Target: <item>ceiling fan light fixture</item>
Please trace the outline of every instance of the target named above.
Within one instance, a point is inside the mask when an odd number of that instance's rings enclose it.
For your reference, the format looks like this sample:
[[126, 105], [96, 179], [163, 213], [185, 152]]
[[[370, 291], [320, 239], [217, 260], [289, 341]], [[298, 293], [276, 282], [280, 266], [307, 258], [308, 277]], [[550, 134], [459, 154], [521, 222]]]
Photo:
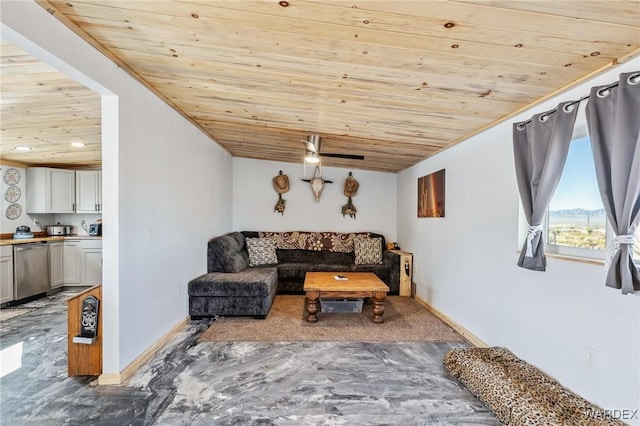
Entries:
[[307, 151], [304, 159], [305, 163], [316, 164], [320, 162], [319, 156], [317, 152]]
[[307, 139], [302, 141], [302, 142], [305, 147], [305, 163], [316, 164], [320, 163], [320, 156], [334, 158], [353, 160], [364, 160], [364, 155], [358, 154], [337, 153], [321, 152], [320, 148], [321, 142], [320, 136], [316, 134], [311, 134]]

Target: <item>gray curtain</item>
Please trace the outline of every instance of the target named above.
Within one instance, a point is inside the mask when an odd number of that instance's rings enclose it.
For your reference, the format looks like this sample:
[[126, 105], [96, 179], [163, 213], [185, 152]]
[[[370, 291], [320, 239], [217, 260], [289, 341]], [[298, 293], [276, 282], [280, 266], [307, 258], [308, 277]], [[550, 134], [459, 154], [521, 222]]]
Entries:
[[544, 253], [544, 240], [542, 234], [543, 222], [547, 208], [561, 176], [567, 157], [578, 107], [577, 102], [566, 102], [558, 105], [557, 110], [534, 115], [530, 121], [523, 123], [514, 123], [513, 132], [514, 153], [517, 181], [524, 212], [529, 225], [528, 234], [517, 264], [524, 268], [539, 271], [546, 270], [546, 259]]
[[640, 274], [633, 262], [633, 248], [634, 234], [640, 222], [640, 72], [621, 74], [617, 87], [600, 86], [592, 88], [586, 109], [588, 129], [590, 135], [599, 190], [609, 221], [615, 234], [610, 249], [606, 282], [607, 286], [619, 289], [625, 294], [640, 290]]

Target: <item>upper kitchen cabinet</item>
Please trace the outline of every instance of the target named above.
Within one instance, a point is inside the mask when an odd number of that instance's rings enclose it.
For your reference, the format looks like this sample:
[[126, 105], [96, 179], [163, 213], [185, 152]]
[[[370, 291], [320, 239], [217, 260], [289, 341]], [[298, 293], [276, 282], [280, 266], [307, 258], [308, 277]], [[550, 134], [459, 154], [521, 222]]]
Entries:
[[40, 167], [26, 168], [26, 207], [27, 213], [75, 213], [75, 171], [69, 170]]
[[76, 171], [76, 213], [101, 213], [102, 209], [102, 194], [101, 190], [102, 186], [101, 178], [102, 172], [100, 171], [88, 170]]

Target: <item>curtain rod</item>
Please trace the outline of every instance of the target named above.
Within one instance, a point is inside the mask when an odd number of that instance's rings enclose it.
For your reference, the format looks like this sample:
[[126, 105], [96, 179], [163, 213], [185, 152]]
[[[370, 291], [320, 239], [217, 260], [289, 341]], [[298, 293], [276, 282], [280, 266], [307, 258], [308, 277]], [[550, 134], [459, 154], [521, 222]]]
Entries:
[[[590, 95], [587, 95], [579, 99], [569, 103], [564, 106], [565, 110], [570, 107], [590, 98]], [[608, 91], [615, 87], [619, 86], [619, 82], [615, 82], [611, 84], [604, 87], [598, 91], [598, 95], [599, 93]], [[531, 119], [525, 121], [517, 123], [517, 130], [523, 130], [527, 124], [533, 123]], [[557, 108], [555, 108], [540, 115], [540, 119], [544, 121], [543, 118], [558, 111]], [[628, 76], [629, 83], [633, 79], [640, 77], [640, 72]]]

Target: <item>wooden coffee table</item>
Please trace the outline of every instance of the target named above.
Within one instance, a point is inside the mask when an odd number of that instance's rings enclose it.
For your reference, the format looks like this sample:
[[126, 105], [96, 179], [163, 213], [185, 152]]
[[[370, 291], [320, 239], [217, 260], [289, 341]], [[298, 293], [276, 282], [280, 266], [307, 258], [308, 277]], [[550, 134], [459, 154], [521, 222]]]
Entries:
[[[384, 300], [390, 288], [382, 282], [374, 273], [366, 272], [307, 272], [305, 277], [304, 286], [304, 290], [306, 294], [305, 303], [305, 309], [308, 314], [307, 321], [313, 323], [318, 321], [317, 314], [320, 308], [319, 303], [319, 297], [326, 297], [343, 298], [348, 297], [370, 297], [373, 303], [372, 308], [373, 317], [372, 321], [377, 324], [384, 323], [383, 315], [385, 310], [384, 305]], [[337, 280], [333, 277], [337, 275], [348, 278], [345, 280]]]

